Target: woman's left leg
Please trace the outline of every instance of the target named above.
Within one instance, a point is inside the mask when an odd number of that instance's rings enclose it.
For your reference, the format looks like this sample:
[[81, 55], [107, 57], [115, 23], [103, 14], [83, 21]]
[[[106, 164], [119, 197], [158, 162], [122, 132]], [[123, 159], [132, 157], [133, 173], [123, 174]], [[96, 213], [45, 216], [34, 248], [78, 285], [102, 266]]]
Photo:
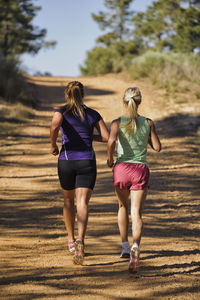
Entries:
[[64, 190], [63, 188], [64, 202], [63, 212], [64, 220], [65, 224], [68, 235], [68, 242], [70, 242], [74, 241], [74, 231], [75, 215], [74, 202], [75, 192], [74, 188], [73, 190]]
[[129, 202], [129, 195], [130, 193], [128, 189], [121, 189], [118, 187], [116, 187], [116, 193], [118, 197], [119, 208], [118, 211], [118, 225], [122, 242], [127, 242], [128, 240], [128, 236], [129, 218], [128, 214]]
[[87, 226], [88, 218], [88, 204], [92, 194], [92, 190], [89, 188], [76, 188], [76, 193], [77, 211], [77, 216], [78, 234], [78, 238], [83, 240], [85, 236]]

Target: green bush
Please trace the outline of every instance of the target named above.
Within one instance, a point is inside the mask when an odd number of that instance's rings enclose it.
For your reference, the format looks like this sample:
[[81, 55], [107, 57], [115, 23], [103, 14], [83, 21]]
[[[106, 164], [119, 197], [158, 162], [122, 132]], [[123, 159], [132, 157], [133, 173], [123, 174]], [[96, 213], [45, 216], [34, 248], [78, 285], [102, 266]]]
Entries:
[[192, 53], [188, 54], [181, 53], [165, 52], [156, 52], [148, 51], [142, 55], [134, 58], [131, 62], [128, 71], [130, 75], [134, 78], [147, 77], [151, 78], [152, 82], [157, 83], [164, 86], [167, 82], [174, 83], [173, 85], [177, 85], [177, 81], [182, 80], [186, 80], [195, 82], [199, 82], [200, 74], [200, 58], [199, 54]]
[[200, 92], [196, 92], [195, 94], [197, 99], [200, 99]]
[[13, 58], [9, 58], [5, 59], [0, 53], [0, 96], [4, 98], [6, 100], [10, 102], [21, 102], [27, 105], [31, 105], [34, 106], [36, 100], [34, 96], [33, 91], [30, 85], [27, 81], [25, 77], [19, 67], [19, 61]]
[[88, 51], [88, 56], [86, 60], [85, 61], [85, 66], [80, 66], [80, 68], [82, 75], [93, 75], [104, 74], [112, 72], [113, 66], [112, 62], [112, 58], [111, 51], [107, 48], [102, 47], [99, 47], [95, 48], [89, 52]]
[[133, 41], [118, 41], [113, 43], [108, 47], [97, 47], [93, 49], [87, 53], [87, 57], [85, 61], [84, 66], [80, 66], [80, 68], [82, 75], [94, 75], [110, 73], [116, 73], [124, 71], [128, 68], [131, 60], [134, 56], [138, 54], [138, 45]]

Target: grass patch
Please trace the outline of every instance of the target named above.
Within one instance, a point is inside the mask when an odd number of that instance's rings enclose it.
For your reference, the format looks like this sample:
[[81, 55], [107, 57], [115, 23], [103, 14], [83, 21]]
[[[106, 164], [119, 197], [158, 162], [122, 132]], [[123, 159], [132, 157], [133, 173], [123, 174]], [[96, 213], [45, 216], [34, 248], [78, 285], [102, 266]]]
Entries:
[[175, 103], [178, 104], [184, 104], [188, 103], [188, 101], [183, 99], [184, 100], [176, 100]]
[[148, 51], [142, 55], [133, 59], [130, 65], [129, 70], [130, 75], [134, 78], [137, 76], [142, 77], [146, 76], [152, 79], [153, 82], [157, 81], [163, 84], [170, 82], [174, 86], [176, 86], [179, 80], [183, 80], [199, 82], [200, 74], [200, 58], [198, 54], [190, 53], [190, 54], [167, 52], [156, 52]]
[[200, 99], [200, 92], [196, 92], [195, 95], [197, 99]]
[[[191, 92], [191, 86], [190, 88], [186, 85], [187, 81], [190, 85], [194, 83], [199, 85], [200, 81], [200, 56], [194, 53], [186, 54], [182, 53], [164, 52], [155, 52], [149, 51], [138, 57], [136, 57], [132, 60], [128, 69], [130, 76], [134, 79], [138, 79], [144, 77], [149, 77], [151, 80], [153, 85], [157, 85], [160, 89], [165, 89], [168, 96], [171, 96], [171, 93], [187, 93]], [[198, 99], [200, 99], [200, 91], [195, 94]]]
[[25, 105], [21, 103], [9, 103], [2, 99], [0, 101], [0, 128], [1, 134], [5, 134], [16, 133], [18, 129], [18, 125], [25, 123], [27, 120], [34, 117], [34, 109]]

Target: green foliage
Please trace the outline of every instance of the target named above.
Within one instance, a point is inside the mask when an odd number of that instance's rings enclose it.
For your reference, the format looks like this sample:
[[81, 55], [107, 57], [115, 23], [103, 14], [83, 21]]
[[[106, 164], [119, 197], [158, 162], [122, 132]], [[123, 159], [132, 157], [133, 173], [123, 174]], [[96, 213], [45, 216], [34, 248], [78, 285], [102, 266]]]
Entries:
[[181, 99], [183, 100], [178, 100], [174, 102], [177, 104], [185, 104], [189, 102], [185, 99]]
[[[193, 0], [156, 0], [152, 2], [152, 5], [148, 6], [145, 12], [132, 13], [129, 8], [132, 1], [118, 0], [104, 0], [107, 11], [105, 12], [100, 11], [98, 15], [92, 14], [93, 19], [98, 23], [101, 29], [107, 32], [97, 39], [97, 43], [105, 47], [96, 47], [88, 53], [85, 65], [81, 69], [83, 75], [90, 75], [103, 74], [109, 72], [120, 72], [127, 68], [134, 78], [143, 77], [150, 77], [154, 83], [158, 83], [163, 87], [176, 85], [178, 80], [198, 80], [199, 72], [199, 54], [193, 54], [200, 51], [200, 10], [197, 5], [199, 1]], [[130, 17], [132, 16], [132, 23], [130, 26]], [[147, 53], [148, 49], [152, 51]]]
[[92, 50], [93, 51], [88, 52], [87, 57], [87, 58], [85, 61], [85, 66], [81, 66], [80, 69], [82, 73], [82, 75], [92, 75], [105, 74], [111, 72], [113, 68], [112, 61], [112, 55], [110, 49], [109, 49], [102, 47], [97, 47]]
[[195, 94], [197, 99], [200, 99], [200, 92], [196, 92]]
[[169, 86], [177, 86], [177, 82], [180, 80], [186, 80], [195, 82], [199, 83], [200, 73], [200, 55], [192, 53], [188, 54], [168, 52], [157, 52], [149, 51], [142, 55], [133, 59], [128, 70], [133, 78], [147, 77], [151, 78], [154, 83], [156, 83], [165, 88], [169, 88]]
[[119, 72], [126, 70], [129, 64], [131, 59], [137, 55], [138, 55], [139, 51], [138, 45], [133, 42], [135, 41], [130, 41], [126, 42], [122, 41], [114, 42], [110, 47], [97, 47], [93, 49], [87, 53], [87, 58], [85, 61], [85, 65], [80, 67], [82, 75], [91, 75], [104, 74], [114, 72], [114, 73]]
[[176, 50], [176, 51], [183, 52], [193, 52], [195, 48], [196, 49], [200, 49], [200, 10], [199, 10], [194, 7], [189, 7], [189, 8], [183, 11], [181, 17], [177, 20], [176, 29], [176, 34], [173, 39], [172, 42], [173, 43]]
[[[133, 32], [135, 37], [141, 38], [143, 44], [145, 48], [151, 48], [160, 51], [165, 49], [169, 50], [173, 50], [179, 52], [192, 52], [196, 49], [200, 49], [200, 10], [194, 5], [192, 5], [192, 1], [178, 0], [177, 1], [171, 0], [160, 0], [152, 2], [152, 5], [147, 8], [146, 12], [140, 12], [136, 14], [133, 18], [134, 28], [135, 28]], [[189, 2], [189, 6], [184, 3]]]
[[19, 63], [16, 59], [10, 58], [5, 59], [2, 54], [1, 56], [0, 54], [0, 96], [10, 102], [17, 101], [19, 101], [25, 103], [26, 105], [30, 105], [34, 106], [36, 101], [34, 97], [35, 96], [31, 87], [27, 82], [26, 79], [22, 73], [19, 69]]
[[33, 5], [33, 0], [0, 0], [0, 50], [5, 57], [19, 55], [28, 52], [34, 54], [38, 52], [42, 47], [46, 47], [55, 45], [55, 41], [49, 42], [45, 42], [44, 37], [45, 39], [46, 31], [45, 29], [40, 29], [36, 26], [33, 26], [32, 21], [40, 7]]
[[27, 105], [35, 105], [36, 100], [34, 96], [33, 90], [23, 74], [20, 70], [20, 63], [18, 59], [20, 55], [26, 52], [34, 54], [38, 52], [43, 47], [55, 45], [55, 41], [49, 42], [45, 41], [46, 29], [40, 29], [36, 26], [33, 26], [32, 22], [40, 7], [34, 5], [32, 0], [0, 0], [0, 95], [9, 102], [18, 101], [23, 102]]
[[105, 6], [107, 10], [106, 12], [99, 11], [99, 14], [92, 14], [93, 19], [99, 24], [100, 28], [104, 31], [109, 31], [97, 39], [97, 43], [104, 46], [96, 47], [87, 53], [87, 57], [83, 66], [80, 67], [81, 73], [84, 75], [89, 75], [104, 74], [110, 72], [119, 72], [124, 70], [128, 65], [130, 60], [141, 51], [140, 40], [138, 39], [130, 39], [130, 24], [132, 13], [129, 8], [133, 0], [104, 0]]
[[104, 43], [102, 44], [108, 45], [112, 44], [113, 40], [115, 41], [126, 40], [129, 38], [129, 30], [128, 25], [131, 19], [132, 13], [129, 9], [130, 4], [134, 1], [132, 0], [104, 0], [105, 6], [107, 9], [106, 13], [101, 11], [96, 16], [93, 12], [92, 17], [96, 23], [97, 22], [101, 30], [106, 31], [104, 30], [109, 30], [109, 32], [105, 35], [104, 35], [97, 39], [97, 42]]

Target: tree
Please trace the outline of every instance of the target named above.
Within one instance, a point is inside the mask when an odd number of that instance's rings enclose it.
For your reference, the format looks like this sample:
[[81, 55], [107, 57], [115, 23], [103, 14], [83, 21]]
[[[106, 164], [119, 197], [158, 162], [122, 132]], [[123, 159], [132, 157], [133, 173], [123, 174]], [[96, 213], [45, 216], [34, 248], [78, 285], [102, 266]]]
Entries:
[[33, 5], [32, 0], [0, 0], [0, 50], [4, 56], [4, 57], [20, 55], [26, 52], [30, 53], [35, 54], [43, 47], [53, 46], [57, 43], [55, 41], [45, 42], [46, 29], [40, 29], [32, 24], [32, 21], [36, 14], [41, 8]]
[[99, 45], [87, 53], [87, 57], [85, 61], [85, 66], [81, 66], [80, 68], [83, 75], [89, 75], [102, 74], [110, 72], [119, 72], [123, 70], [127, 64], [127, 61], [136, 55], [141, 51], [140, 47], [141, 43], [136, 40], [130, 38], [131, 29], [130, 25], [133, 12], [130, 9], [130, 5], [134, 0], [104, 0], [107, 11], [105, 12], [100, 11], [99, 14], [92, 14], [93, 19], [97, 22], [102, 30], [107, 32], [96, 40]]
[[84, 75], [93, 75], [104, 74], [112, 72], [113, 67], [112, 60], [112, 54], [109, 48], [101, 47], [95, 47], [95, 48], [87, 53], [87, 58], [85, 61], [85, 66], [80, 66], [81, 73]]
[[195, 8], [194, 6], [190, 6], [189, 8], [184, 10], [181, 17], [177, 20], [176, 29], [176, 34], [173, 39], [172, 41], [175, 47], [175, 50], [181, 52], [194, 52], [194, 50], [200, 51], [200, 10]]
[[134, 1], [132, 0], [104, 0], [106, 9], [107, 7], [107, 12], [104, 12], [100, 11], [98, 15], [97, 15], [93, 13], [92, 16], [93, 20], [98, 23], [101, 30], [105, 31], [106, 30], [110, 31], [97, 39], [97, 43], [102, 43], [108, 46], [114, 41], [128, 40], [129, 32], [130, 32], [129, 28], [130, 20], [131, 22], [132, 13], [129, 8], [131, 3]]
[[101, 47], [103, 46], [96, 47], [87, 53], [87, 57], [84, 63], [84, 66], [80, 66], [80, 68], [82, 75], [93, 75], [111, 73], [115, 73], [123, 71], [128, 66], [131, 59], [132, 58], [139, 53], [139, 49], [137, 44], [132, 40], [126, 42], [122, 41], [113, 42], [109, 47]]
[[194, 0], [157, 0], [159, 1], [154, 1], [152, 5], [147, 8], [146, 12], [137, 14], [133, 17], [134, 29], [133, 35], [137, 38], [141, 38], [142, 41], [145, 48], [152, 48], [158, 50], [164, 50], [164, 49], [177, 51], [182, 52], [189, 52], [193, 51], [199, 47], [200, 39], [200, 12], [196, 5]]

